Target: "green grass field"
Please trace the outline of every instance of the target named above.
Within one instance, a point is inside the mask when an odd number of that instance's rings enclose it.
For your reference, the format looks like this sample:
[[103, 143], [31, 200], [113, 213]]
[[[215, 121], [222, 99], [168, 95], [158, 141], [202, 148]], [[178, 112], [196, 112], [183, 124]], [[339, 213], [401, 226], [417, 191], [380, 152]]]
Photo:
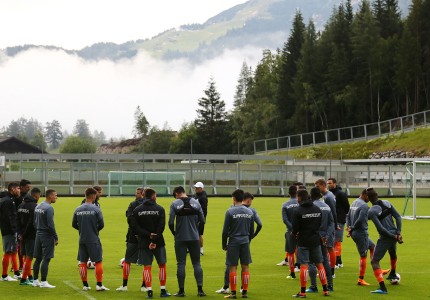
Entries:
[[[118, 265], [125, 252], [125, 236], [127, 229], [125, 211], [132, 198], [101, 198], [101, 205], [105, 220], [105, 227], [100, 234], [104, 252], [104, 285], [111, 289], [109, 292], [81, 291], [81, 284], [76, 261], [78, 234], [71, 226], [73, 211], [80, 204], [81, 198], [59, 198], [54, 206], [56, 227], [59, 237], [59, 244], [56, 249], [55, 258], [51, 261], [48, 280], [52, 284], [58, 287], [54, 289], [43, 289], [26, 286], [20, 286], [15, 282], [0, 282], [0, 295], [17, 298], [46, 299], [68, 298], [81, 299], [132, 299], [147, 296], [140, 292], [142, 267], [132, 265], [129, 281], [129, 291], [124, 293], [114, 291], [122, 284], [122, 270]], [[404, 244], [398, 246], [398, 272], [402, 277], [401, 284], [397, 286], [388, 285], [389, 295], [374, 295], [369, 293], [378, 287], [371, 268], [369, 258], [365, 279], [372, 285], [367, 287], [356, 286], [359, 258], [352, 240], [345, 238], [343, 245], [343, 261], [345, 267], [337, 271], [334, 281], [334, 292], [330, 295], [335, 299], [374, 299], [378, 298], [403, 299], [421, 299], [430, 295], [426, 285], [428, 281], [428, 255], [430, 248], [427, 243], [430, 227], [430, 220], [418, 220], [414, 221], [404, 220], [403, 230]], [[299, 279], [294, 280], [286, 279], [288, 268], [275, 266], [284, 258], [284, 236], [285, 228], [282, 222], [280, 207], [287, 198], [255, 198], [253, 205], [257, 210], [263, 222], [263, 228], [258, 237], [253, 241], [251, 249], [253, 258], [249, 294], [250, 299], [273, 299], [290, 298], [299, 291]], [[225, 263], [225, 253], [221, 248], [221, 235], [224, 213], [231, 203], [230, 198], [209, 198], [209, 211], [205, 233], [205, 254], [202, 258], [202, 265], [204, 272], [204, 289], [210, 299], [223, 299], [223, 296], [213, 292], [222, 286]], [[177, 291], [176, 268], [172, 235], [166, 226], [165, 235], [168, 261], [167, 266], [167, 290], [173, 294]], [[190, 261], [187, 264], [186, 292], [189, 299], [197, 298], [197, 291]], [[154, 262], [153, 275], [154, 298], [159, 298], [158, 268]], [[165, 208], [167, 215], [172, 198], [159, 198], [158, 202]], [[390, 199], [400, 212], [403, 208], [404, 199]], [[90, 269], [88, 278], [90, 286], [95, 287], [95, 276]], [[369, 224], [371, 237], [376, 243], [377, 235], [373, 224]], [[383, 268], [389, 268], [388, 254], [382, 262]], [[322, 293], [307, 295], [311, 299], [322, 298]]]

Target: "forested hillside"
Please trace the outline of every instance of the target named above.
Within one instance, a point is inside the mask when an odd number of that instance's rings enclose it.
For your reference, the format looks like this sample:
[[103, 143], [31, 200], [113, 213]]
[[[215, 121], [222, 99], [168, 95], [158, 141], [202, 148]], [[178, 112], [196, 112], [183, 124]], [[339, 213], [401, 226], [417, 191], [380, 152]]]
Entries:
[[341, 4], [331, 17], [323, 31], [317, 32], [312, 21], [305, 23], [300, 12], [296, 14], [290, 36], [280, 51], [274, 52], [266, 50], [254, 71], [244, 65], [240, 76], [234, 109], [231, 118], [233, 129], [233, 139], [239, 139], [244, 152], [251, 152], [252, 140], [375, 122], [429, 109], [430, 67], [430, 1], [414, 0], [407, 18], [401, 19], [396, 0], [376, 0], [371, 3], [366, 1], [361, 2], [359, 10], [354, 14], [349, 0]]

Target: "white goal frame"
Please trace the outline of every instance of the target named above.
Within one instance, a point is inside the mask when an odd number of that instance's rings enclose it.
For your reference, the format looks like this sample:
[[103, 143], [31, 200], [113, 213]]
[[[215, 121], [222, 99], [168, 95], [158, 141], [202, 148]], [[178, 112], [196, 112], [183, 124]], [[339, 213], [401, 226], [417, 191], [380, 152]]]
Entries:
[[[407, 186], [407, 191], [405, 203], [403, 211], [403, 218], [412, 220], [421, 219], [430, 219], [430, 216], [421, 215], [417, 215], [417, 164], [426, 164], [430, 165], [430, 160], [415, 160], [406, 164], [406, 170], [410, 177], [409, 188]], [[409, 200], [412, 196], [412, 216], [406, 216], [405, 214]]]
[[[139, 171], [108, 171], [108, 197], [112, 196], [111, 195], [112, 178], [112, 174], [127, 174], [142, 175], [142, 181], [140, 187], [148, 187], [147, 183], [151, 176], [152, 175], [165, 175], [165, 185], [163, 186], [166, 190], [166, 194], [170, 194], [170, 182], [172, 178], [172, 175], [176, 176], [182, 179], [181, 185], [185, 188], [186, 178], [186, 172], [161, 172]], [[122, 183], [118, 185], [121, 195], [123, 195], [123, 185]], [[155, 186], [149, 186], [156, 190], [159, 185]], [[136, 188], [140, 186], [138, 185]], [[178, 178], [175, 179], [178, 180]]]

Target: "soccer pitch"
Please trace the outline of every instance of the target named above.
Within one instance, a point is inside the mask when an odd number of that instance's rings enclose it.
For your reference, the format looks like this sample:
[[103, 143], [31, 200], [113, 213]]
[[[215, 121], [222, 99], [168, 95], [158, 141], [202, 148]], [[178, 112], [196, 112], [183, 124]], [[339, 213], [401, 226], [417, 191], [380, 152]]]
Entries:
[[[132, 265], [128, 284], [129, 292], [118, 292], [114, 290], [122, 285], [122, 270], [118, 265], [125, 252], [125, 238], [127, 227], [125, 212], [133, 198], [102, 198], [100, 202], [105, 221], [105, 227], [100, 234], [103, 247], [104, 284], [111, 291], [95, 292], [95, 276], [93, 271], [89, 269], [88, 278], [89, 285], [94, 289], [87, 292], [81, 291], [82, 285], [79, 275], [76, 258], [78, 245], [78, 232], [71, 227], [73, 211], [80, 203], [82, 198], [60, 197], [53, 206], [55, 211], [55, 222], [60, 244], [56, 247], [55, 258], [51, 260], [48, 278], [48, 282], [58, 287], [54, 289], [44, 289], [27, 286], [21, 286], [16, 282], [0, 282], [0, 296], [5, 297], [36, 299], [127, 299], [144, 298], [147, 294], [140, 292], [143, 267]], [[429, 297], [430, 293], [426, 285], [428, 281], [428, 254], [430, 250], [426, 238], [430, 229], [430, 220], [404, 220], [402, 233], [405, 243], [398, 246], [398, 257], [397, 272], [401, 274], [401, 284], [393, 287], [387, 280], [388, 295], [369, 294], [379, 286], [375, 278], [368, 258], [365, 280], [372, 284], [368, 286], [357, 286], [359, 256], [352, 240], [345, 236], [342, 256], [344, 268], [337, 270], [331, 297], [337, 299], [368, 299], [385, 298], [404, 299]], [[285, 227], [281, 219], [281, 206], [288, 198], [264, 198], [256, 197], [253, 202], [253, 206], [258, 212], [263, 222], [263, 229], [251, 244], [253, 262], [250, 267], [251, 277], [248, 295], [252, 299], [281, 299], [290, 298], [299, 291], [299, 279], [292, 280], [285, 277], [289, 272], [287, 267], [276, 266], [284, 257], [284, 239]], [[232, 203], [230, 198], [209, 197], [208, 215], [205, 231], [204, 255], [201, 259], [204, 275], [204, 290], [210, 299], [223, 299], [223, 295], [213, 292], [222, 287], [225, 265], [225, 253], [221, 248], [221, 234], [225, 211]], [[172, 235], [166, 224], [165, 233], [167, 256], [167, 290], [172, 294], [177, 292], [176, 265]], [[185, 283], [186, 298], [192, 299], [197, 298], [197, 290], [190, 260], [187, 259], [187, 275]], [[158, 266], [153, 262], [153, 280], [154, 298], [159, 298]], [[172, 198], [158, 198], [158, 203], [165, 207], [167, 219]], [[403, 209], [404, 199], [390, 199], [400, 213]], [[371, 239], [376, 242], [378, 236], [371, 221], [369, 225]], [[308, 293], [307, 298], [316, 299], [322, 297], [322, 289], [319, 284], [319, 293]], [[384, 269], [390, 268], [388, 253], [380, 264]], [[350, 198], [350, 204], [355, 199]]]

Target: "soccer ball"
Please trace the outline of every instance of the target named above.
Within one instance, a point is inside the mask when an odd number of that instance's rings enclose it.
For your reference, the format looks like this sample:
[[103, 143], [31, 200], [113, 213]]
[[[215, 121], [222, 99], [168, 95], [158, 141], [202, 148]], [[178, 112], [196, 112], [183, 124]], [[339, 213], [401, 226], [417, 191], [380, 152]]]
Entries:
[[392, 285], [399, 285], [400, 283], [401, 277], [399, 273], [396, 273], [396, 275], [397, 279], [391, 279], [390, 282]]
[[94, 269], [95, 267], [95, 263], [90, 260], [88, 260], [87, 263], [87, 268], [90, 269]]
[[121, 258], [119, 264], [119, 265], [122, 269], [123, 265], [123, 264], [125, 260], [125, 258]]

